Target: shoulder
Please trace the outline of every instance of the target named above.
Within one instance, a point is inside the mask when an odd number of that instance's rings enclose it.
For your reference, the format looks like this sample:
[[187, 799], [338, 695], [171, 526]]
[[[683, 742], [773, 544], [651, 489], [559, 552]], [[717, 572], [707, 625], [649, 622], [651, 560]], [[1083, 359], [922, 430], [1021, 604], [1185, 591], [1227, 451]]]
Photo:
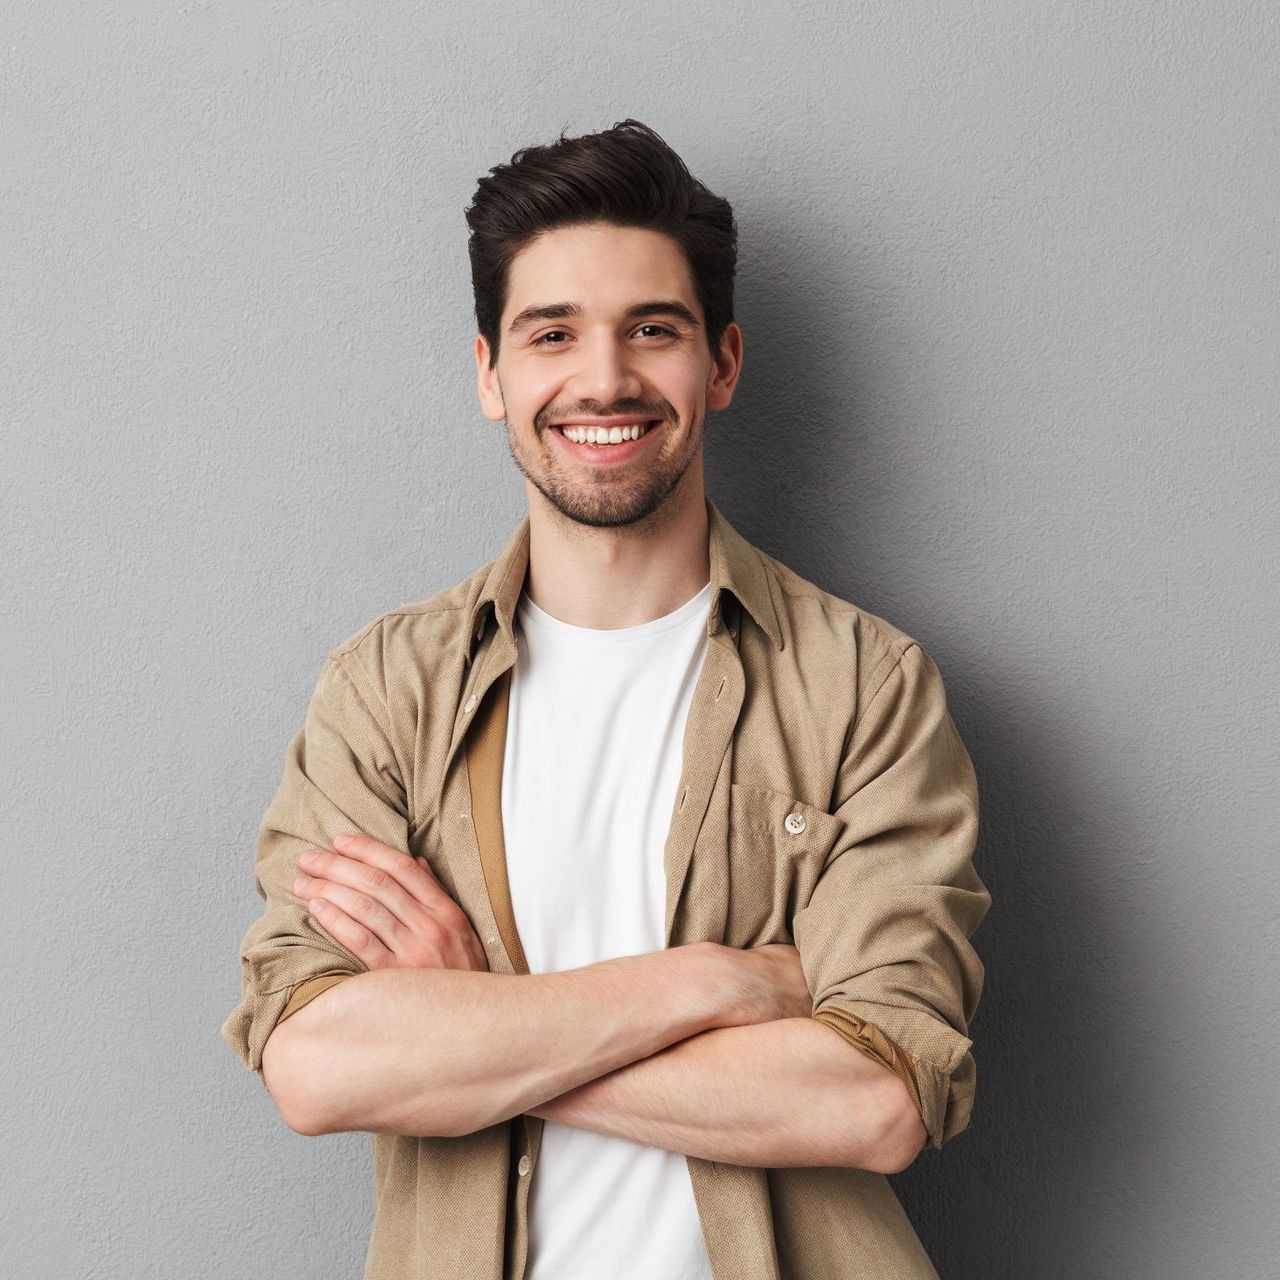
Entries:
[[916, 638], [886, 618], [829, 591], [803, 576], [775, 557], [757, 548], [764, 564], [787, 645], [795, 647], [794, 661], [830, 667], [835, 678], [855, 673], [859, 703], [872, 696], [910, 649], [922, 649]]
[[424, 599], [402, 603], [377, 615], [329, 650], [328, 661], [359, 680], [363, 676], [384, 690], [397, 674], [411, 670], [424, 674], [461, 658], [468, 635], [471, 615], [493, 561], [478, 567], [472, 574]]

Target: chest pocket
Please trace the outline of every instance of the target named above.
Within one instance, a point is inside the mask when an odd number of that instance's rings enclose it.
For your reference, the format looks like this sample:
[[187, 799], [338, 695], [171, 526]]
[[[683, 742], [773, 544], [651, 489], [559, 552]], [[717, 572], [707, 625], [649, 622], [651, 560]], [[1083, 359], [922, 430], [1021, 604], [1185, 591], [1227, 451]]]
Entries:
[[731, 785], [728, 846], [729, 894], [725, 945], [748, 947], [778, 942], [792, 943], [791, 920], [807, 904], [826, 861], [846, 828], [845, 822], [822, 809], [775, 790], [734, 781]]

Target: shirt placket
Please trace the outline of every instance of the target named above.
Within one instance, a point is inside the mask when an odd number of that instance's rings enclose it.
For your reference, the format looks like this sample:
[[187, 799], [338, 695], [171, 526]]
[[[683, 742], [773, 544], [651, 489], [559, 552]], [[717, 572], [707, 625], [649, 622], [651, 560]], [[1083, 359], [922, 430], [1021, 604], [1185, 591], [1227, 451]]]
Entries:
[[[741, 608], [731, 597], [719, 596], [709, 622], [709, 647], [691, 706], [684, 738], [682, 787], [666, 844], [668, 946], [724, 938], [728, 887], [722, 875], [694, 874], [693, 860], [700, 835], [707, 841], [706, 868], [722, 867], [732, 769], [732, 745], [745, 694], [745, 675], [738, 647]], [[722, 1163], [687, 1155], [686, 1162], [715, 1280], [780, 1280], [767, 1180], [763, 1169]], [[732, 601], [724, 617], [717, 611], [721, 600]], [[710, 809], [715, 820], [707, 826], [706, 818]]]

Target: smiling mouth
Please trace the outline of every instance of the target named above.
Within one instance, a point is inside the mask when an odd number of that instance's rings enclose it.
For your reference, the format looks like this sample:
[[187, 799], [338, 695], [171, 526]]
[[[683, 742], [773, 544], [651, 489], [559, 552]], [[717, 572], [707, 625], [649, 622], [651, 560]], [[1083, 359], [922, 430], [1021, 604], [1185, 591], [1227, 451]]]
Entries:
[[607, 448], [612, 445], [624, 444], [640, 438], [660, 423], [661, 420], [652, 420], [645, 423], [637, 423], [624, 426], [608, 426], [557, 424], [552, 429], [560, 432], [565, 439], [578, 444], [590, 444], [598, 447]]

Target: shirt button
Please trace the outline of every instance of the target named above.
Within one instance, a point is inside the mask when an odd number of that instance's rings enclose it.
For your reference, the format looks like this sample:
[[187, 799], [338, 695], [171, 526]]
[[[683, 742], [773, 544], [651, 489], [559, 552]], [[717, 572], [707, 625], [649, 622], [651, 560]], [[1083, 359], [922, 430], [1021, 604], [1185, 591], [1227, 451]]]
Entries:
[[799, 834], [805, 830], [806, 822], [805, 817], [799, 813], [791, 813], [785, 818], [784, 823], [787, 830], [794, 834]]
[[518, 1163], [518, 1171], [520, 1176], [525, 1176], [529, 1173], [530, 1167], [530, 1161], [528, 1155], [522, 1155]]
[[467, 699], [463, 706], [464, 713], [469, 714], [473, 709], [477, 701], [476, 697], [473, 693]]

